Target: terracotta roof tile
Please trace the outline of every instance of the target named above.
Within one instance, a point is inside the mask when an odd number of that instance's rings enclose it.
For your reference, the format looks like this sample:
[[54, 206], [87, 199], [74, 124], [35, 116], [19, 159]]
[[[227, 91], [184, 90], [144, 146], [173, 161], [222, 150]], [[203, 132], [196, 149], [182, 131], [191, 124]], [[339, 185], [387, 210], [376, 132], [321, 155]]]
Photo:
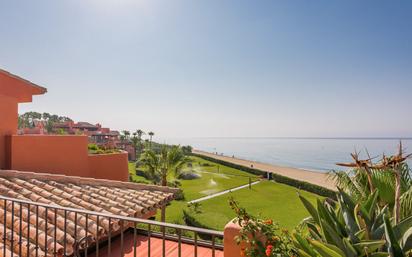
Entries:
[[[97, 179], [48, 174], [1, 170], [0, 175], [0, 195], [12, 198], [52, 205], [92, 211], [101, 213], [132, 217], [140, 217], [159, 208], [172, 200], [178, 189], [148, 185]], [[10, 201], [0, 201], [0, 238], [6, 238], [6, 243], [0, 241], [0, 249], [2, 254], [6, 246], [7, 256], [17, 256], [19, 252], [19, 245], [10, 242], [19, 242], [19, 231], [25, 231], [21, 234], [24, 246], [27, 242], [36, 240], [36, 229], [31, 229], [29, 234], [27, 226], [37, 226], [39, 231], [37, 239], [39, 243], [38, 256], [45, 256], [55, 251], [61, 254], [65, 244], [68, 256], [72, 253], [77, 244], [80, 249], [86, 247], [86, 242], [91, 243], [98, 238], [104, 238], [110, 229], [112, 234], [120, 231], [121, 225], [119, 220], [93, 216], [93, 215], [86, 216], [82, 214], [68, 211], [49, 209], [40, 207], [15, 204]], [[31, 244], [29, 248], [25, 246], [20, 256], [36, 256], [36, 249], [35, 244]], [[124, 228], [129, 224], [123, 224]], [[46, 234], [48, 239], [46, 244]]]

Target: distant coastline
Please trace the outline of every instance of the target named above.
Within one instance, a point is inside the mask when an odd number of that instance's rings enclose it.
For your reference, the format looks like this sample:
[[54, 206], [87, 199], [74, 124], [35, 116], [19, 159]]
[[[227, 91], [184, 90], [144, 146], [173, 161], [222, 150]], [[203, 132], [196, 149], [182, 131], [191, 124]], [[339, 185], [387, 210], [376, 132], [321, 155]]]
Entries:
[[[223, 154], [230, 157], [235, 156], [236, 158], [279, 166], [324, 173], [334, 170], [341, 170], [343, 169], [335, 164], [341, 162], [347, 162], [351, 161], [350, 153], [356, 152], [360, 152], [361, 158], [367, 158], [366, 148], [371, 156], [378, 160], [382, 154], [390, 155], [398, 152], [399, 138], [383, 138], [375, 139], [371, 137], [363, 139], [362, 138], [350, 139], [341, 137], [333, 139], [324, 137], [320, 139], [305, 137], [307, 138], [296, 138], [274, 137], [270, 138], [260, 137], [205, 137], [203, 138], [170, 138], [165, 141], [170, 144], [190, 145], [195, 149], [201, 150], [205, 152]], [[402, 139], [404, 149], [406, 153], [412, 152], [412, 139]], [[412, 159], [408, 161], [411, 164]]]
[[187, 138], [198, 139], [302, 139], [327, 140], [412, 140], [412, 137], [189, 137]]
[[264, 165], [268, 165], [279, 168], [284, 168], [301, 170], [307, 172], [312, 172], [326, 174], [324, 173], [329, 171], [328, 170], [322, 169], [313, 169], [295, 166], [290, 166], [274, 164], [259, 161], [251, 158], [249, 160], [248, 158], [233, 156], [235, 155], [230, 156], [223, 153], [214, 153], [206, 151], [204, 151], [200, 149], [193, 149], [193, 152], [199, 154], [209, 154], [214, 157], [224, 157], [229, 158], [232, 160], [237, 160], [252, 163], [250, 164], [257, 163]]

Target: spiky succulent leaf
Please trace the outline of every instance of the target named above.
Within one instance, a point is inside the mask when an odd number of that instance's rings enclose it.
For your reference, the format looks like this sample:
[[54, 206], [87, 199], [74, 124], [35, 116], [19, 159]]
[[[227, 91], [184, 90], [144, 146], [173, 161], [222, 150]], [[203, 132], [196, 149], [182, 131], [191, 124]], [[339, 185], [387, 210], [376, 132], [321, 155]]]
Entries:
[[389, 218], [385, 215], [383, 216], [385, 227], [385, 236], [387, 244], [388, 252], [391, 256], [396, 257], [403, 257], [404, 255], [399, 244], [397, 240], [391, 224]]
[[376, 240], [372, 241], [363, 241], [352, 246], [359, 252], [364, 252], [371, 253], [376, 251], [382, 248], [385, 244], [385, 240]]
[[352, 244], [347, 238], [343, 238], [342, 240], [344, 245], [345, 245], [345, 253], [347, 257], [357, 257], [359, 256], [357, 251], [356, 250], [352, 245]]
[[412, 216], [403, 220], [398, 224], [393, 227], [393, 231], [395, 236], [398, 240], [398, 242], [404, 252], [408, 251], [412, 249]]
[[318, 256], [318, 254], [313, 250], [311, 245], [309, 244], [307, 240], [303, 238], [297, 233], [295, 233], [294, 236], [294, 242], [297, 248], [301, 250], [302, 251], [304, 251], [307, 255], [312, 256]]
[[319, 217], [315, 207], [309, 202], [306, 198], [299, 194], [299, 197], [304, 206], [312, 217], [315, 222], [319, 225]]
[[301, 249], [297, 249], [297, 251], [299, 255], [299, 256], [304, 257], [316, 257], [320, 256], [320, 255], [316, 253], [313, 255], [311, 255]]
[[345, 254], [335, 247], [332, 247], [332, 246], [318, 241], [312, 240], [310, 242], [316, 251], [323, 257], [345, 257]]
[[[341, 203], [342, 213], [343, 217], [345, 221], [345, 223], [348, 229], [348, 233], [350, 238], [353, 243], [357, 243], [360, 241], [359, 240], [356, 236], [356, 234], [360, 229], [353, 216], [353, 210], [352, 212], [348, 209], [349, 207], [345, 205], [343, 198], [345, 197], [341, 197], [339, 200], [340, 205]], [[341, 196], [343, 195], [341, 194], [340, 194]]]
[[324, 229], [325, 237], [331, 239], [327, 241], [329, 242], [328, 243], [335, 245], [341, 249], [343, 252], [345, 249], [345, 248], [342, 242], [341, 236], [338, 234], [334, 227], [333, 227], [325, 221], [321, 220], [322, 226]]

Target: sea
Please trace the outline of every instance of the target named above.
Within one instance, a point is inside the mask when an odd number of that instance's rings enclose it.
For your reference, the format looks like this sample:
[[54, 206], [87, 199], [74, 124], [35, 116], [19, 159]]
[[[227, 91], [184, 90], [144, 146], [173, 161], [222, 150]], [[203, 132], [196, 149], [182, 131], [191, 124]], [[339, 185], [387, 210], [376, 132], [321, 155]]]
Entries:
[[[229, 138], [203, 137], [201, 138], [168, 138], [162, 139], [163, 143], [172, 144], [189, 145], [196, 149], [228, 156], [275, 165], [297, 168], [321, 172], [328, 172], [334, 170], [342, 170], [343, 168], [336, 165], [339, 162], [351, 162], [351, 157], [349, 153], [358, 152], [361, 158], [368, 158], [368, 152], [370, 157], [374, 158], [373, 161], [380, 161], [382, 154], [389, 155], [394, 154], [398, 152], [400, 140], [406, 153], [412, 153], [412, 138], [406, 138], [402, 139], [394, 138], [275, 138], [271, 137], [247, 138]], [[412, 165], [412, 161], [408, 159], [408, 164]]]

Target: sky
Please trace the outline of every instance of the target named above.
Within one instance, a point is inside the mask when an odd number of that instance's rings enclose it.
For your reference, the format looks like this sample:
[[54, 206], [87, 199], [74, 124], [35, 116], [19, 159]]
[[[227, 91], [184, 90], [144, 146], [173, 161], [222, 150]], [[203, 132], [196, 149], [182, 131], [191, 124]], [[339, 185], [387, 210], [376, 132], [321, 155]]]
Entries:
[[49, 93], [34, 98], [34, 103], [21, 105], [19, 112], [31, 111], [48, 112], [68, 116], [77, 121], [88, 121], [116, 129], [153, 131], [160, 137], [412, 137], [412, 1], [362, 1], [234, 0], [58, 0], [0, 0], [0, 67], [47, 88]]

